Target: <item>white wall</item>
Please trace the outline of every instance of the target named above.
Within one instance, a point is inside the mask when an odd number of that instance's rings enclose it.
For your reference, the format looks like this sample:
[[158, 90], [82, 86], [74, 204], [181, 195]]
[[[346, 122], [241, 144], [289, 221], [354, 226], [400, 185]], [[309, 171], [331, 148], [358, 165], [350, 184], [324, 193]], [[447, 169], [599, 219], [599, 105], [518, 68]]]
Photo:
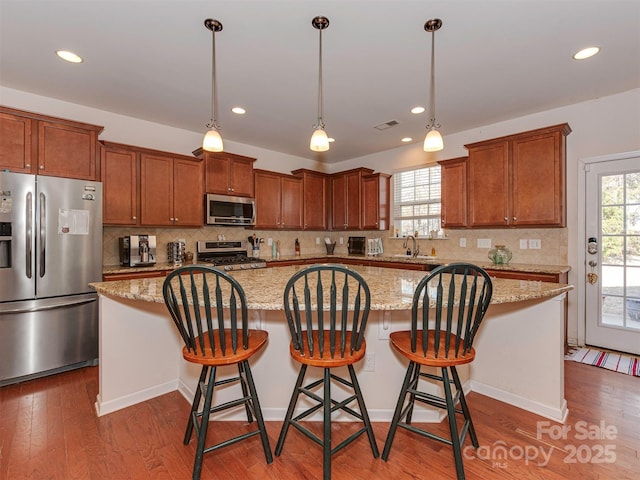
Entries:
[[[567, 196], [568, 262], [572, 268], [568, 281], [576, 286], [579, 280], [576, 276], [577, 253], [586, 243], [578, 237], [577, 207], [579, 200], [577, 191], [578, 159], [588, 157], [640, 150], [640, 88], [622, 93], [477, 128], [444, 137], [445, 150], [432, 154], [426, 154], [419, 143], [327, 166], [305, 159], [249, 145], [225, 141], [225, 146], [228, 151], [258, 158], [255, 167], [287, 173], [300, 167], [332, 172], [363, 166], [387, 173], [413, 166], [466, 155], [464, 144], [567, 122], [573, 130], [567, 140]], [[201, 142], [203, 132], [192, 132], [24, 92], [0, 86], [0, 103], [6, 106], [105, 126], [101, 139], [190, 155]], [[569, 339], [577, 339], [576, 291], [569, 294]]]

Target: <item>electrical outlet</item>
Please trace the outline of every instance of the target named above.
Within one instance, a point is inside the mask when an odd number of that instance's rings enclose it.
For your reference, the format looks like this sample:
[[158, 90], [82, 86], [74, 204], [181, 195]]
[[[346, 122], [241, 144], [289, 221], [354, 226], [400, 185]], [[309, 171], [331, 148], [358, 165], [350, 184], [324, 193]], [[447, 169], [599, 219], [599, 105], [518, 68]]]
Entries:
[[519, 242], [519, 248], [523, 250], [528, 248], [528, 240], [526, 239], [520, 239]]
[[464, 248], [465, 247], [467, 246], [466, 238], [463, 237], [459, 239], [459, 246]]
[[541, 249], [541, 240], [539, 239], [529, 239], [528, 244], [529, 249]]
[[342, 245], [343, 245], [344, 241], [343, 237], [339, 237], [339, 244]]
[[267, 240], [267, 244], [268, 246], [272, 246], [273, 242], [273, 239], [272, 238], [268, 238]]
[[375, 371], [375, 353], [371, 352], [365, 354], [364, 365], [364, 371], [368, 371], [372, 372]]
[[478, 239], [477, 242], [477, 248], [491, 248], [491, 239]]
[[316, 245], [320, 245], [320, 237], [316, 237], [315, 241], [316, 243]]

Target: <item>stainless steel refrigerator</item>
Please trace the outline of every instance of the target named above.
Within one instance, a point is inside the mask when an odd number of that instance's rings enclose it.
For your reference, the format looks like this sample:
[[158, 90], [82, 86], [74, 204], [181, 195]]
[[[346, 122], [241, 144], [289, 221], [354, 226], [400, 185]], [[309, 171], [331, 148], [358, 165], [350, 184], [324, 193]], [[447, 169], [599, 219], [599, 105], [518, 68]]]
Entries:
[[0, 172], [0, 386], [98, 362], [98, 308], [97, 295], [87, 284], [101, 280], [102, 262], [102, 184], [98, 182], [6, 172]]

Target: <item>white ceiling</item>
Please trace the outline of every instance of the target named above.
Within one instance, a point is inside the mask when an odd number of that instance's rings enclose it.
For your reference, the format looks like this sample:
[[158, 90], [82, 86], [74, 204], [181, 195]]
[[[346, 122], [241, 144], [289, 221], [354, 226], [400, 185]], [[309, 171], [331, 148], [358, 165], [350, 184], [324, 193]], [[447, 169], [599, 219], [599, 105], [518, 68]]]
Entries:
[[[428, 114], [412, 115], [409, 111], [412, 106], [428, 104], [430, 36], [422, 27], [428, 18], [442, 18], [443, 26], [436, 34], [436, 111], [443, 135], [640, 87], [640, 0], [475, 0], [419, 1], [397, 0], [231, 0], [227, 1], [163, 0], [0, 0], [0, 85], [202, 133], [210, 117], [211, 73], [211, 33], [202, 24], [207, 17], [218, 19], [225, 28], [216, 35], [219, 117], [223, 138], [285, 153], [332, 163], [402, 146], [400, 138], [408, 136], [422, 143]], [[329, 152], [319, 154], [309, 151], [308, 144], [316, 118], [318, 61], [318, 31], [311, 26], [313, 16], [328, 16], [331, 26], [323, 32], [324, 118], [328, 134], [336, 139]], [[572, 53], [591, 44], [602, 47], [599, 56], [580, 62], [571, 59]], [[68, 48], [85, 58], [78, 66], [58, 60], [53, 51]], [[400, 125], [380, 132], [373, 126], [395, 119]], [[236, 104], [248, 109], [241, 117], [229, 111]]]

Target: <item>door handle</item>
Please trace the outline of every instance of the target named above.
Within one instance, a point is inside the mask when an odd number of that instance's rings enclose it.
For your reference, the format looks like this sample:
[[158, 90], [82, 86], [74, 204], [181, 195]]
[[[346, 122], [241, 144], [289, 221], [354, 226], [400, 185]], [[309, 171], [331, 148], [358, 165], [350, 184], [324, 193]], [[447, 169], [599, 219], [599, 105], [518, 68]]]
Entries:
[[26, 252], [26, 272], [27, 278], [32, 278], [32, 257], [33, 253], [32, 249], [33, 243], [33, 223], [32, 219], [33, 211], [33, 202], [32, 193], [28, 191], [26, 198], [26, 216], [27, 220], [26, 223], [26, 236], [25, 234], [26, 242], [25, 248]]
[[46, 270], [45, 266], [46, 260], [46, 196], [41, 192], [39, 196], [40, 198], [40, 209], [39, 232], [39, 264], [40, 266], [39, 271], [39, 275], [41, 278], [45, 276]]

